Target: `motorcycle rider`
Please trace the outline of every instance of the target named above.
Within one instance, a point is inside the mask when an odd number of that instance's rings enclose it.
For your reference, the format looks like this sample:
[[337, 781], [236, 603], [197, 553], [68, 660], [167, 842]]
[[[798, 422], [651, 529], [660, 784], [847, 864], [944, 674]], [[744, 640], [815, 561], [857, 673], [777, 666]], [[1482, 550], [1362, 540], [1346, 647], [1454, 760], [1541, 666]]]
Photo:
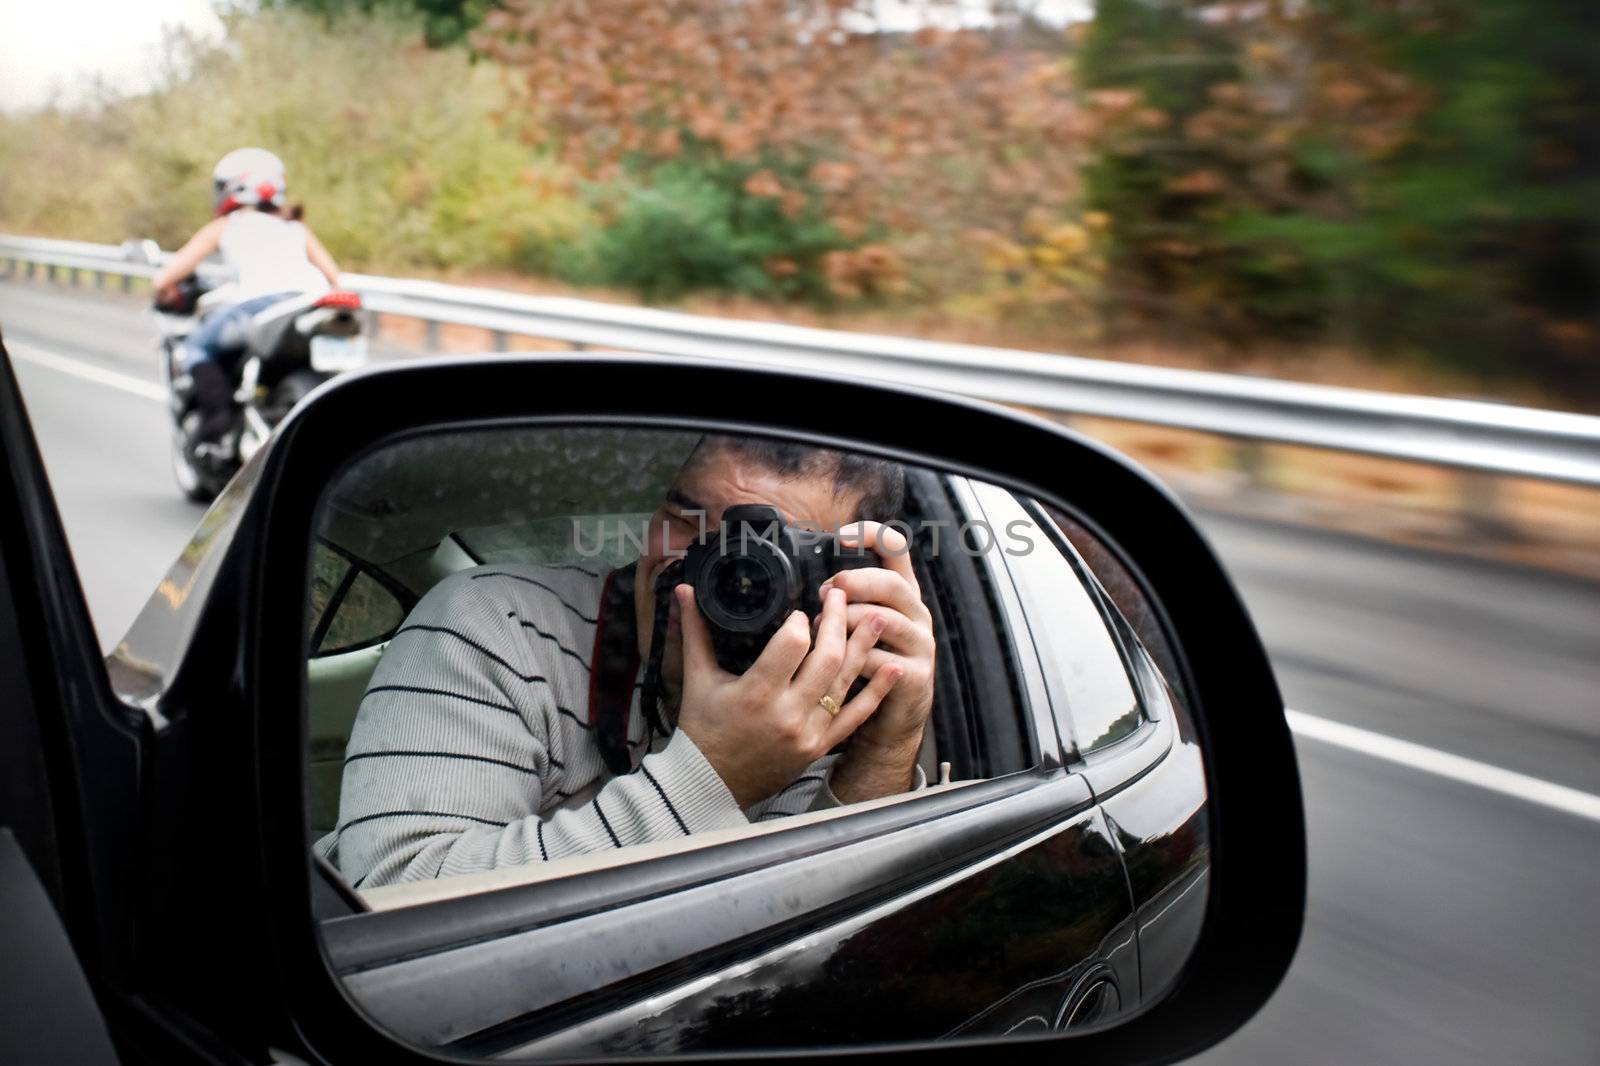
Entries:
[[220, 250], [224, 264], [236, 274], [237, 302], [209, 318], [183, 342], [182, 370], [190, 376], [202, 418], [192, 441], [198, 453], [215, 446], [231, 424], [236, 362], [250, 318], [276, 302], [308, 293], [338, 288], [339, 272], [336, 263], [309, 227], [287, 215], [285, 166], [275, 154], [260, 148], [240, 148], [225, 155], [212, 171], [216, 217], [199, 229], [152, 279], [158, 302], [175, 299], [178, 283], [193, 273], [207, 257]]

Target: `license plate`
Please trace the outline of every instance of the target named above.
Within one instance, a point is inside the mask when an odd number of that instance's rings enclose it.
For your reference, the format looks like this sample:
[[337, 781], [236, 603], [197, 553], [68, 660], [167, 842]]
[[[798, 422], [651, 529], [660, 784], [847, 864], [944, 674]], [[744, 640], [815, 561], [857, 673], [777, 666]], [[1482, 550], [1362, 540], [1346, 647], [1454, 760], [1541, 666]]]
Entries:
[[346, 337], [318, 335], [310, 338], [310, 361], [312, 369], [321, 372], [335, 373], [356, 369], [367, 362], [367, 344], [365, 336]]

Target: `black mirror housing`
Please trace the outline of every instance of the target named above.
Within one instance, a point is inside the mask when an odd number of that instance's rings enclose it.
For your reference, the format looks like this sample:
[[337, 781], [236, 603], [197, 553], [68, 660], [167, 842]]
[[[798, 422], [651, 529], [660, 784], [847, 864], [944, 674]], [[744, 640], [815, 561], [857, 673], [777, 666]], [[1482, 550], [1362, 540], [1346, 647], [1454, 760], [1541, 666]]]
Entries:
[[[1177, 646], [1206, 771], [1211, 867], [1204, 926], [1180, 977], [1159, 1001], [1114, 1026], [1070, 1035], [1008, 1038], [1008, 1044], [1055, 1043], [1081, 1063], [1167, 1062], [1194, 1054], [1233, 1033], [1263, 1005], [1285, 974], [1299, 940], [1306, 894], [1304, 821], [1292, 740], [1269, 662], [1240, 598], [1194, 522], [1170, 493], [1123, 457], [1058, 425], [1000, 408], [920, 391], [718, 363], [631, 356], [557, 356], [420, 361], [351, 374], [323, 387], [288, 419], [209, 515], [215, 552], [191, 559], [192, 596], [153, 601], [135, 631], [163, 635], [112, 656], [113, 675], [170, 723], [151, 749], [154, 760], [190, 761], [153, 814], [153, 831], [239, 837], [214, 855], [204, 876], [232, 885], [230, 908], [194, 895], [195, 906], [168, 930], [187, 929], [172, 969], [221, 966], [222, 956], [261, 958], [259, 989], [230, 988], [232, 1021], [270, 1043], [329, 1061], [426, 1061], [428, 1057], [373, 1026], [330, 970], [318, 928], [316, 895], [327, 888], [308, 851], [303, 720], [285, 712], [304, 705], [305, 581], [309, 535], [321, 493], [351, 463], [382, 441], [431, 429], [536, 422], [692, 427], [799, 439], [971, 475], [1079, 515], [1153, 591]], [[975, 1047], [964, 1041], [850, 1051], [849, 1058], [966, 1060]], [[174, 883], [199, 876], [204, 864], [178, 856], [161, 873]], [[259, 904], [260, 927], [238, 930], [237, 900]], [[224, 696], [197, 680], [227, 675]], [[180, 997], [212, 995], [190, 978]]]

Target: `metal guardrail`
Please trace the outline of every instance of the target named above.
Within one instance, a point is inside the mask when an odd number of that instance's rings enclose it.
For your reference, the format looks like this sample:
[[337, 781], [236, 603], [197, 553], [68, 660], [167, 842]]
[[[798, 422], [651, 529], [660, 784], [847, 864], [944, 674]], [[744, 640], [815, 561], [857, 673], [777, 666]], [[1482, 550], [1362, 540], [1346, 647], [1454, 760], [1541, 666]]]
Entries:
[[[1240, 440], [1300, 445], [1434, 464], [1493, 474], [1523, 476], [1600, 487], [1600, 418], [1492, 403], [1390, 394], [1217, 373], [1126, 364], [1065, 355], [897, 338], [754, 321], [732, 320], [568, 298], [532, 296], [425, 281], [347, 274], [344, 283], [361, 294], [369, 313], [420, 319], [428, 324], [429, 348], [437, 348], [440, 323], [487, 330], [495, 350], [505, 350], [512, 334], [561, 341], [573, 346], [740, 360], [912, 384], [1059, 415], [1084, 415], [1202, 431]], [[41, 266], [52, 279], [65, 270], [74, 283], [85, 273], [102, 285], [107, 277], [148, 279], [155, 271], [134, 248], [0, 235], [0, 264], [32, 276]]]

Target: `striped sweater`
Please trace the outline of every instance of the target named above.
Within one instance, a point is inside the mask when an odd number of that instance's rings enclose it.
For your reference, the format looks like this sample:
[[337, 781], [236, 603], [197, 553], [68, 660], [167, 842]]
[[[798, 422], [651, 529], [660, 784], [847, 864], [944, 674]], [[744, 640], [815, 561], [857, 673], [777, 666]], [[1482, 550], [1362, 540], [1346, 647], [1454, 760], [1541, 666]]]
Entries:
[[635, 770], [615, 777], [608, 773], [588, 722], [590, 665], [604, 576], [576, 566], [483, 566], [455, 574], [428, 591], [392, 639], [364, 694], [347, 747], [337, 828], [315, 846], [358, 889], [540, 862], [840, 805], [826, 786], [833, 755], [817, 761], [783, 791], [744, 811], [687, 734], [648, 735], [635, 682], [627, 735]]

